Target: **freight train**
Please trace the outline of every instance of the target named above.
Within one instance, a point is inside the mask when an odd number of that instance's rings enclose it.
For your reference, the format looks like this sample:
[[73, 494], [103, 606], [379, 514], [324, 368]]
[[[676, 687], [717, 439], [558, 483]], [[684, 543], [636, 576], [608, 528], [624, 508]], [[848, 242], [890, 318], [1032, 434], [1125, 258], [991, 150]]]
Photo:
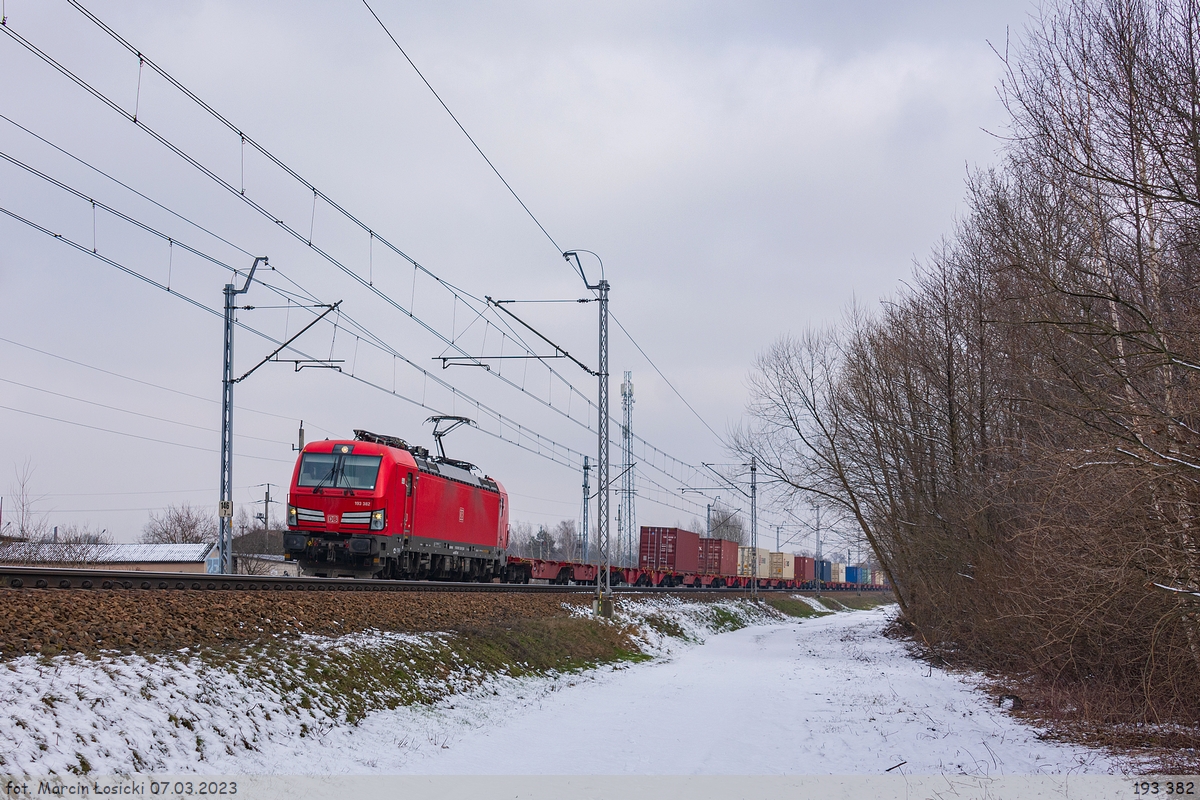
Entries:
[[[284, 539], [285, 559], [297, 562], [302, 572], [310, 576], [524, 583], [537, 580], [560, 584], [597, 582], [597, 564], [515, 557], [508, 553], [509, 525], [508, 497], [502, 485], [470, 463], [446, 457], [440, 439], [447, 431], [435, 427], [438, 454], [396, 437], [355, 430], [355, 439], [310, 442], [301, 449], [290, 483]], [[745, 554], [751, 549], [673, 528], [642, 527], [638, 568], [611, 566], [611, 585], [719, 587], [749, 587], [755, 578]], [[820, 563], [795, 557], [808, 566], [785, 571], [770, 559], [767, 568], [758, 570], [757, 583], [763, 589], [864, 588], [865, 582], [834, 582]]]

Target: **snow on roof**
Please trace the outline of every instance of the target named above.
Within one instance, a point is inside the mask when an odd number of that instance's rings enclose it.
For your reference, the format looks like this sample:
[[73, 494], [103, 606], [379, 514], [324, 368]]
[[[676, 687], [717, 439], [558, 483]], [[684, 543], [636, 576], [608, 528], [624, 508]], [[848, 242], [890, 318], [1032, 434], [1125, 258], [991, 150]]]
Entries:
[[188, 544], [87, 544], [46, 542], [42, 543], [21, 542], [0, 546], [0, 561], [31, 563], [60, 563], [77, 562], [100, 563], [199, 563], [205, 561], [215, 546], [210, 543]]

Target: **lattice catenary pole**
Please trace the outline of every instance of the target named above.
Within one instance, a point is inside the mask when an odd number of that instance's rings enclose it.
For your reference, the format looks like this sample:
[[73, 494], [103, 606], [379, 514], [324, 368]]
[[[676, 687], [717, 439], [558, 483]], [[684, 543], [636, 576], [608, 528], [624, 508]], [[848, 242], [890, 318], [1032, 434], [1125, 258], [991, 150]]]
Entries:
[[608, 308], [609, 283], [604, 278], [598, 282], [599, 302], [599, 326], [598, 451], [597, 540], [600, 559], [600, 566], [597, 584], [597, 611], [604, 616], [610, 616], [612, 603], [610, 567], [611, 561], [610, 546], [609, 475], [610, 471], [609, 450], [609, 427]]

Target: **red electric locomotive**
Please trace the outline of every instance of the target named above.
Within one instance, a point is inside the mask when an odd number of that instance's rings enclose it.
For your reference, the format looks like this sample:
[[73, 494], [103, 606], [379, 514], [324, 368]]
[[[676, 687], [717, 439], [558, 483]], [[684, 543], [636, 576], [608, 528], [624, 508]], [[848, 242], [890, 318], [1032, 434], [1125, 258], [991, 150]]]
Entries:
[[340, 577], [485, 581], [506, 578], [508, 531], [508, 502], [504, 488], [492, 478], [481, 475], [475, 465], [445, 457], [437, 430], [439, 456], [396, 437], [355, 430], [354, 440], [327, 440], [305, 444], [294, 471], [289, 492], [288, 529], [284, 536], [285, 558], [298, 562], [304, 574], [322, 577]]

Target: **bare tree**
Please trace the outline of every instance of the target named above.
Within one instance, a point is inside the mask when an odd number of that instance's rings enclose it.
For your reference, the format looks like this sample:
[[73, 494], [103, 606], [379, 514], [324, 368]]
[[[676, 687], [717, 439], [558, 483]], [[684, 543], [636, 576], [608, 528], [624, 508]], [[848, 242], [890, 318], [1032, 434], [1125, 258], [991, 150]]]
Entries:
[[254, 553], [239, 553], [235, 552], [234, 558], [236, 566], [235, 570], [236, 574], [259, 576], [272, 574], [272, 559], [262, 558], [262, 554]]
[[557, 523], [553, 531], [553, 536], [557, 547], [557, 551], [564, 560], [575, 561], [582, 561], [582, 540], [574, 519], [566, 519]]
[[747, 527], [741, 514], [735, 510], [729, 508], [718, 501], [711, 506], [706, 520], [695, 516], [687, 529], [680, 523], [677, 527], [697, 532], [702, 536], [733, 541], [743, 545], [747, 543]]
[[534, 530], [530, 523], [523, 521], [517, 521], [510, 524], [508, 552], [515, 556], [522, 557], [533, 557], [533, 544]]
[[[886, 570], [894, 564], [896, 555], [876, 530], [875, 520], [896, 502], [883, 470], [876, 469], [872, 455], [860, 460], [860, 453], [880, 453], [890, 432], [882, 417], [859, 414], [860, 427], [850, 426], [850, 408], [842, 380], [844, 344], [835, 331], [810, 331], [799, 338], [785, 337], [758, 358], [751, 382], [750, 423], [734, 433], [733, 448], [743, 457], [755, 456], [766, 482], [788, 494], [818, 499], [833, 511], [855, 521]], [[865, 336], [871, 324], [857, 309], [850, 318], [851, 332]], [[898, 587], [898, 600], [903, 610], [909, 603], [904, 589]]]
[[38, 512], [35, 507], [45, 496], [35, 496], [32, 491], [33, 477], [36, 469], [31, 459], [27, 457], [19, 467], [14, 467], [15, 480], [10, 489], [10, 493], [16, 525], [11, 534], [15, 539], [31, 541], [41, 538], [49, 528], [47, 514]]
[[235, 554], [262, 554], [283, 556], [284, 552], [283, 543], [283, 532], [278, 530], [270, 530], [262, 528], [256, 528], [235, 536], [233, 540], [233, 550]]
[[218, 532], [218, 524], [214, 515], [205, 512], [186, 503], [176, 506], [170, 506], [160, 514], [151, 512], [149, 520], [143, 529], [141, 541], [145, 543], [211, 543], [216, 541]]
[[741, 545], [747, 544], [747, 527], [742, 516], [736, 511], [732, 510], [720, 503], [715, 503], [711, 511], [711, 537], [733, 541]]
[[552, 532], [544, 525], [539, 525], [536, 532], [533, 536], [530, 544], [533, 557], [544, 559], [557, 559], [559, 556], [559, 547]]
[[759, 357], [752, 375], [749, 421], [731, 442], [740, 456], [757, 456], [765, 483], [790, 499], [817, 500], [834, 517], [829, 527], [858, 533], [898, 594], [905, 620], [928, 644], [985, 666], [1106, 688], [1106, 698], [1143, 721], [1194, 720], [1200, 707], [1200, 316], [1200, 0], [1050, 0], [1022, 43], [1005, 54], [1008, 73], [1003, 89], [1012, 131], [1001, 166], [970, 176], [970, 213], [901, 290], [874, 312], [854, 307], [831, 329], [782, 338]]

